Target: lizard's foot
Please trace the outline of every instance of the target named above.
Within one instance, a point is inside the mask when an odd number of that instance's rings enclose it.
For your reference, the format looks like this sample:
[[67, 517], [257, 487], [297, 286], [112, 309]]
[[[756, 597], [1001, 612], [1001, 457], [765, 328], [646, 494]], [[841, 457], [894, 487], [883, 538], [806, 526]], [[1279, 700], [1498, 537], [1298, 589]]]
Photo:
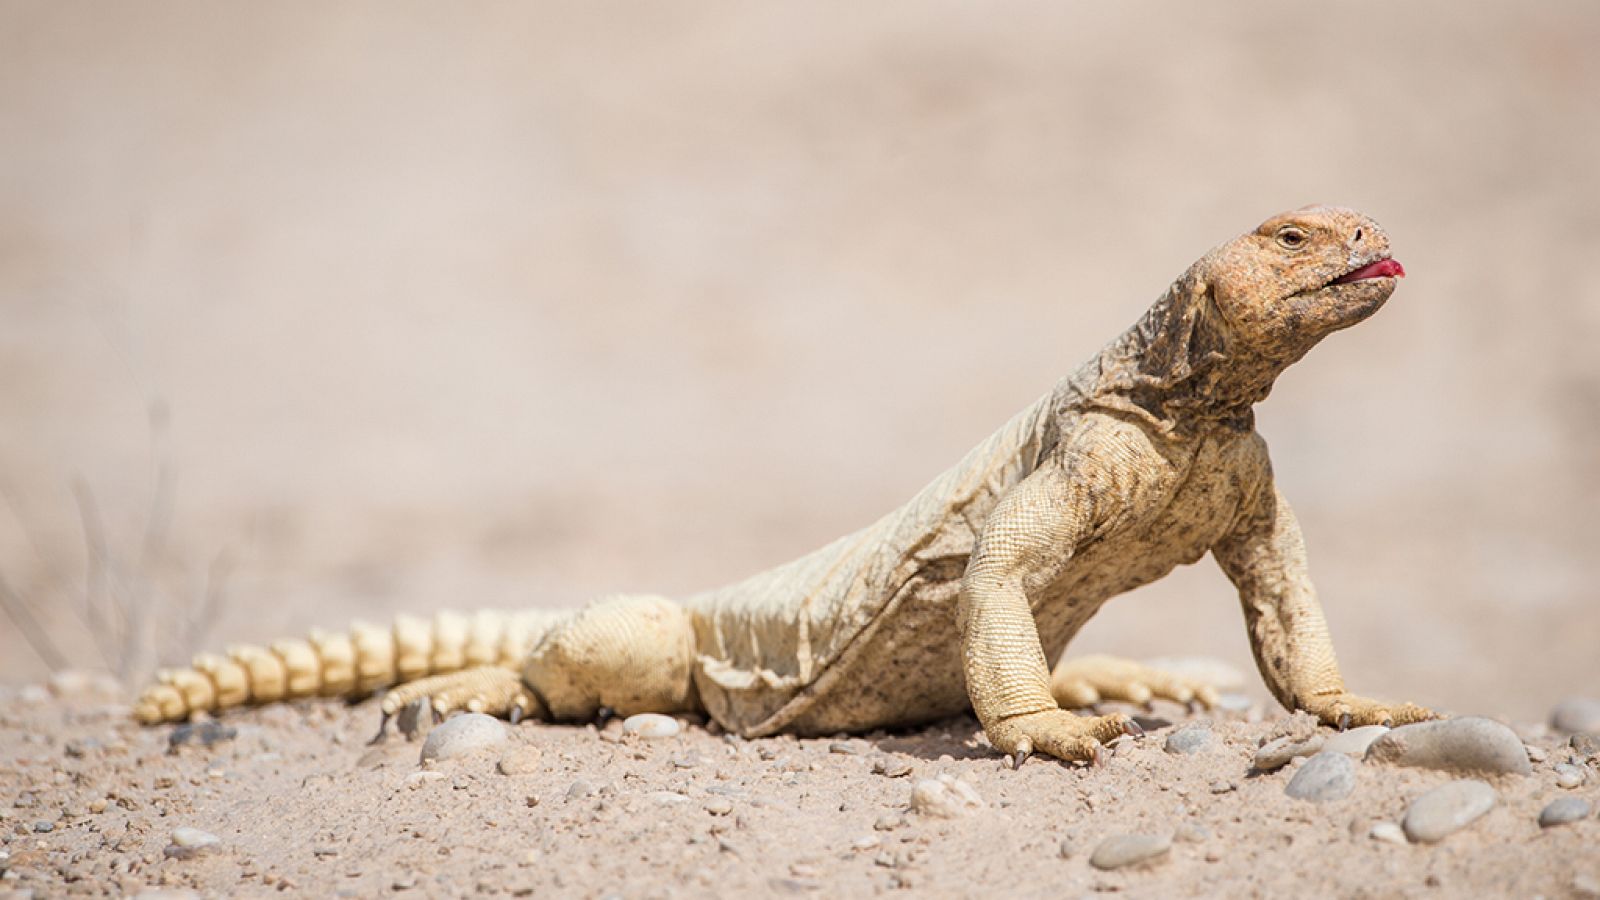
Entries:
[[1103, 701], [1119, 701], [1145, 706], [1156, 697], [1184, 704], [1198, 703], [1209, 709], [1218, 702], [1217, 692], [1210, 684], [1155, 668], [1130, 660], [1104, 655], [1092, 655], [1065, 661], [1052, 674], [1051, 690], [1058, 703], [1067, 708], [1089, 707]]
[[1104, 763], [1102, 744], [1125, 734], [1143, 734], [1128, 716], [1118, 714], [1096, 717], [1080, 717], [1059, 708], [1010, 717], [985, 728], [989, 741], [1001, 752], [1012, 758], [1014, 766], [1018, 766], [1033, 752], [1042, 752], [1066, 761], [1087, 761], [1098, 765]]
[[1346, 693], [1339, 693], [1311, 698], [1302, 705], [1305, 710], [1317, 716], [1320, 722], [1340, 729], [1373, 725], [1395, 726], [1441, 718], [1440, 713], [1409, 703], [1389, 704]]
[[[544, 717], [543, 706], [516, 672], [499, 666], [481, 666], [448, 674], [424, 678], [395, 687], [385, 694], [381, 706], [383, 716], [378, 733], [371, 743], [381, 742], [386, 736], [388, 721], [406, 708], [425, 703], [431, 709], [436, 722], [456, 711], [478, 712], [510, 718], [513, 724], [530, 715]], [[399, 727], [408, 739], [416, 736], [416, 715], [402, 715]]]

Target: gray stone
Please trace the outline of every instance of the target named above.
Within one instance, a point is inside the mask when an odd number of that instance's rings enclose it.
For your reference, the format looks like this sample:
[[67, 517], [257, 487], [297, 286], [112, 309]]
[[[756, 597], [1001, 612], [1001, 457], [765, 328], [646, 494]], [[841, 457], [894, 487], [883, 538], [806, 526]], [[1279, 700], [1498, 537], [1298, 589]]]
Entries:
[[167, 856], [183, 859], [192, 857], [210, 850], [220, 845], [220, 838], [202, 830], [190, 827], [178, 827], [171, 833], [171, 845], [164, 851]]
[[1265, 744], [1258, 749], [1253, 760], [1253, 767], [1261, 771], [1274, 771], [1298, 757], [1314, 755], [1321, 750], [1325, 742], [1324, 736], [1320, 734], [1313, 734], [1305, 738], [1301, 738], [1291, 735], [1278, 738]]
[[1179, 728], [1168, 735], [1164, 745], [1166, 752], [1183, 755], [1198, 753], [1208, 748], [1213, 741], [1214, 736], [1210, 728], [1204, 725], [1189, 725]]
[[908, 808], [913, 812], [940, 818], [956, 818], [984, 806], [982, 799], [971, 786], [948, 775], [941, 775], [936, 779], [923, 779], [914, 784]]
[[1090, 864], [1099, 869], [1108, 870], [1155, 862], [1166, 857], [1171, 850], [1171, 840], [1168, 836], [1140, 834], [1116, 834], [1108, 837], [1101, 841], [1091, 855]]
[[1538, 820], [1541, 827], [1549, 827], [1577, 821], [1587, 818], [1593, 813], [1593, 806], [1588, 800], [1573, 796], [1565, 796], [1552, 801], [1541, 811]]
[[480, 713], [464, 713], [453, 717], [435, 727], [428, 733], [421, 750], [421, 761], [442, 760], [457, 758], [500, 747], [508, 741], [508, 729], [499, 719]]
[[1568, 763], [1564, 763], [1554, 766], [1556, 785], [1565, 789], [1575, 789], [1582, 786], [1586, 779], [1586, 772], [1582, 767]]
[[1365, 760], [1398, 765], [1468, 773], [1501, 774], [1530, 774], [1531, 765], [1522, 742], [1510, 728], [1492, 720], [1478, 717], [1422, 722], [1395, 728], [1372, 742], [1365, 755]]
[[1382, 821], [1373, 824], [1368, 834], [1372, 839], [1389, 843], [1402, 845], [1408, 843], [1405, 833], [1401, 827], [1392, 822]]
[[1411, 841], [1421, 843], [1437, 842], [1463, 828], [1490, 811], [1496, 804], [1498, 799], [1494, 790], [1485, 782], [1474, 780], [1458, 780], [1437, 787], [1425, 793], [1409, 806], [1402, 823], [1405, 833]]
[[1578, 733], [1572, 735], [1569, 741], [1569, 745], [1573, 752], [1585, 758], [1600, 756], [1600, 736], [1587, 733]]
[[1371, 744], [1392, 729], [1381, 725], [1373, 725], [1353, 729], [1340, 733], [1336, 733], [1327, 738], [1322, 747], [1323, 752], [1334, 752], [1357, 756], [1363, 756]]
[[1600, 699], [1584, 697], [1574, 697], [1563, 700], [1552, 709], [1550, 723], [1555, 730], [1568, 733], [1578, 733], [1600, 734]]
[[1285, 788], [1285, 792], [1288, 796], [1316, 803], [1338, 800], [1348, 796], [1355, 789], [1356, 763], [1352, 758], [1342, 753], [1324, 751], [1313, 756], [1296, 773]]
[[666, 738], [676, 736], [682, 730], [678, 721], [670, 716], [654, 713], [642, 713], [627, 717], [623, 723], [623, 733], [644, 738]]

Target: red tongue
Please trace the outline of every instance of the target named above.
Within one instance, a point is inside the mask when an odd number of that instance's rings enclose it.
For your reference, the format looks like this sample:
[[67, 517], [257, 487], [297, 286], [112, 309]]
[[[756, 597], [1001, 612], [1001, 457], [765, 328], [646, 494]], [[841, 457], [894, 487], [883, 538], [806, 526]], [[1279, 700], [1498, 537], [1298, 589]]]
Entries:
[[1385, 277], [1405, 277], [1405, 271], [1402, 265], [1397, 261], [1391, 258], [1382, 260], [1355, 270], [1334, 280], [1331, 284], [1336, 285], [1374, 278]]

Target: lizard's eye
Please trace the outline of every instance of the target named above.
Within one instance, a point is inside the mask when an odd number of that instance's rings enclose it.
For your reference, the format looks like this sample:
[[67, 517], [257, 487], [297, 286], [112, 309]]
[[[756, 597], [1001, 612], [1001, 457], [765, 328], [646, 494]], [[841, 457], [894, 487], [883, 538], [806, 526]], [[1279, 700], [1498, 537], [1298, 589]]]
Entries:
[[1295, 226], [1286, 226], [1278, 230], [1276, 237], [1278, 243], [1286, 249], [1295, 250], [1303, 248], [1309, 242], [1309, 234], [1304, 230]]

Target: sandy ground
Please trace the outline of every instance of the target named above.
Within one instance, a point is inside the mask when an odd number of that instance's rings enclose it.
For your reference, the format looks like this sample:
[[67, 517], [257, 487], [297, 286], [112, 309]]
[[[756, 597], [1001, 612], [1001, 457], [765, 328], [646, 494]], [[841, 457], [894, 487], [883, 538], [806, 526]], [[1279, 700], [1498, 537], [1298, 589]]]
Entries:
[[[626, 6], [351, 4], [329, 7], [12, 0], [0, 6], [0, 424], [0, 683], [41, 683], [55, 666], [105, 667], [130, 683], [201, 648], [441, 607], [571, 605], [613, 590], [681, 592], [727, 582], [805, 552], [891, 509], [1128, 324], [1201, 252], [1275, 212], [1314, 201], [1355, 205], [1385, 224], [1410, 275], [1382, 315], [1326, 343], [1285, 376], [1258, 414], [1282, 487], [1298, 510], [1347, 681], [1360, 692], [1532, 724], [1566, 694], [1600, 695], [1600, 562], [1593, 527], [1600, 491], [1600, 282], [1591, 275], [1600, 232], [1600, 16], [1588, 2], [1305, 6], [1057, 3]], [[705, 876], [728, 893], [773, 891], [772, 878], [862, 894], [897, 876], [876, 857], [921, 848], [910, 879], [955, 894], [979, 892], [984, 872], [1022, 892], [1094, 886], [1200, 893], [1323, 884], [1336, 892], [1481, 889], [1560, 890], [1592, 829], [1541, 835], [1527, 823], [1544, 775], [1507, 789], [1495, 818], [1432, 852], [1349, 838], [1349, 819], [1392, 815], [1427, 779], [1377, 772], [1337, 815], [1285, 806], [1276, 780], [1242, 777], [1243, 728], [1204, 773], [1146, 748], [1096, 774], [1047, 765], [1008, 777], [971, 746], [971, 721], [872, 743], [970, 781], [990, 805], [980, 817], [893, 830], [869, 853], [848, 847], [910, 790], [813, 741], [729, 747], [693, 728], [674, 745], [621, 749], [578, 731], [523, 729], [549, 763], [527, 786], [467, 770], [468, 786], [394, 792], [400, 769], [357, 767], [370, 709], [246, 713], [233, 744], [163, 757], [163, 733], [9, 698], [2, 705], [5, 790], [61, 806], [132, 791], [140, 808], [66, 819], [48, 835], [4, 833], [7, 852], [42, 853], [18, 872], [82, 872], [89, 886], [161, 847], [172, 815], [225, 837], [224, 856], [146, 868], [221, 893], [275, 871], [307, 894], [378, 890], [404, 860], [435, 893], [563, 884], [574, 895]], [[1250, 656], [1230, 588], [1209, 560], [1107, 606], [1073, 651], [1210, 655], [1248, 672]], [[1211, 831], [1141, 882], [1055, 858], [1060, 838], [1175, 819], [1183, 802]], [[737, 782], [736, 814], [707, 818], [704, 783]], [[68, 739], [114, 736], [126, 749], [64, 757]], [[636, 797], [683, 787], [691, 805], [656, 809]], [[561, 800], [579, 778], [616, 791], [581, 803]], [[708, 761], [676, 772], [669, 758], [693, 750]], [[1240, 783], [1221, 796], [1197, 788], [1220, 776]]]
[[[1207, 717], [1215, 737], [1210, 747], [1188, 756], [1165, 751], [1166, 727], [1120, 743], [1105, 766], [1092, 768], [1034, 760], [1012, 771], [995, 756], [969, 717], [914, 731], [852, 738], [733, 740], [692, 725], [673, 738], [624, 737], [616, 719], [603, 730], [523, 724], [505, 748], [421, 767], [418, 743], [394, 739], [374, 749], [363, 745], [377, 718], [375, 704], [302, 703], [229, 717], [237, 737], [211, 745], [169, 748], [166, 730], [133, 728], [121, 708], [81, 699], [31, 705], [14, 698], [5, 705], [0, 753], [16, 765], [0, 775], [0, 812], [14, 889], [45, 896], [189, 889], [205, 895], [406, 896], [866, 896], [905, 889], [914, 895], [1054, 897], [1118, 891], [1131, 896], [1591, 896], [1600, 889], [1599, 820], [1543, 829], [1535, 822], [1543, 806], [1560, 795], [1600, 798], [1600, 760], [1587, 766], [1589, 783], [1573, 791], [1556, 786], [1554, 766], [1570, 758], [1565, 737], [1530, 735], [1535, 773], [1497, 781], [1498, 806], [1466, 829], [1431, 847], [1372, 839], [1373, 824], [1399, 822], [1410, 801], [1453, 775], [1361, 763], [1351, 797], [1319, 804], [1284, 796], [1284, 787], [1302, 762], [1271, 774], [1252, 771], [1251, 756], [1275, 723], [1259, 721], [1261, 711]], [[1164, 858], [1127, 869], [1101, 871], [1088, 861], [1102, 839], [1120, 833], [1178, 837]], [[982, 804], [950, 820], [909, 809], [913, 783], [946, 774], [974, 788]], [[189, 859], [168, 855], [172, 833], [179, 827], [200, 828], [221, 841]], [[497, 759], [536, 748], [532, 772], [504, 775]]]

